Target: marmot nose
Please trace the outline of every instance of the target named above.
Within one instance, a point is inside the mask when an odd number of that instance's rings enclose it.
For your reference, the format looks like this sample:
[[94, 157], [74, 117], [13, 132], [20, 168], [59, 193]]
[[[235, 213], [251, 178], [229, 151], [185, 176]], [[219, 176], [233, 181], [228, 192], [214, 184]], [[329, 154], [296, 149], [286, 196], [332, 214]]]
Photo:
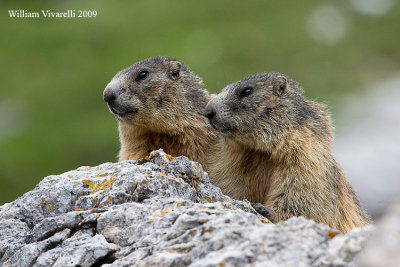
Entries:
[[104, 91], [103, 97], [104, 101], [106, 101], [108, 103], [112, 103], [116, 98], [116, 96], [114, 92], [112, 91], [114, 90], [105, 90], [105, 93]]
[[210, 120], [214, 118], [216, 114], [216, 112], [214, 108], [210, 106], [207, 106], [205, 112], [204, 111], [204, 116], [206, 117]]

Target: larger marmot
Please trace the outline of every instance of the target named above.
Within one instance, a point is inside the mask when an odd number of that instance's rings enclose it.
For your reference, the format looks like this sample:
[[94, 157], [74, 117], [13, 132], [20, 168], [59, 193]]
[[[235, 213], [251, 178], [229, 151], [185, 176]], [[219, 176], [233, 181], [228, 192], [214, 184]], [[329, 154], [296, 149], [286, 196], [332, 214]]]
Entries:
[[305, 99], [302, 95], [302, 89], [293, 81], [285, 75], [276, 73], [250, 75], [240, 81], [225, 87], [220, 94], [215, 97], [208, 103], [205, 113], [212, 125], [223, 133], [217, 153], [212, 156], [213, 164], [209, 166], [210, 179], [226, 194], [234, 198], [248, 200], [261, 203], [271, 211], [277, 221], [287, 219], [293, 216], [302, 216], [328, 225], [345, 233], [355, 227], [365, 226], [371, 222], [362, 209], [353, 190], [347, 181], [342, 170], [332, 155], [333, 130], [329, 116], [325, 111], [324, 106]]
[[206, 105], [210, 99], [209, 94], [202, 88], [202, 80], [193, 74], [191, 70], [182, 63], [172, 58], [157, 57], [143, 60], [117, 73], [104, 90], [103, 97], [107, 103], [110, 111], [114, 114], [119, 124], [121, 148], [119, 155], [119, 160], [136, 160], [148, 156], [151, 151], [161, 148], [167, 153], [174, 156], [184, 155], [192, 160], [200, 162], [204, 166], [206, 162], [206, 153], [217, 139], [217, 133], [209, 124], [202, 114]]

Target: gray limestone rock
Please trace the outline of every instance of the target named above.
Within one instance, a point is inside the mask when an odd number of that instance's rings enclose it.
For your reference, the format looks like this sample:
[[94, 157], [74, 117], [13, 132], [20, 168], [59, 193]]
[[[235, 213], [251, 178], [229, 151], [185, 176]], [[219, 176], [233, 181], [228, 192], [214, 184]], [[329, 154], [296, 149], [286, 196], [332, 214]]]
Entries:
[[282, 266], [349, 266], [358, 264], [358, 256], [374, 227], [355, 229], [346, 235], [341, 235], [328, 227], [297, 216], [274, 225], [261, 215], [268, 215], [268, 210], [247, 201], [238, 201], [223, 195], [219, 189], [211, 184], [207, 175], [199, 164], [182, 157], [172, 158], [160, 149], [151, 153], [149, 157], [141, 160], [102, 164], [96, 167], [83, 167], [61, 174], [46, 177], [31, 191], [14, 201], [0, 207], [0, 266], [225, 266]]

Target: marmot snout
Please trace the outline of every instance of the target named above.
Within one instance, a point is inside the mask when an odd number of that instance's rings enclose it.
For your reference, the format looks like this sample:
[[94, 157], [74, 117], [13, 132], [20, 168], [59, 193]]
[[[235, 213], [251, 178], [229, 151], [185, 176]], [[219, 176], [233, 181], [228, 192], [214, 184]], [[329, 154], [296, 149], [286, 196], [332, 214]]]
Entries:
[[209, 168], [210, 179], [226, 194], [232, 197], [262, 203], [272, 212], [277, 220], [283, 220], [293, 216], [303, 216], [328, 225], [343, 232], [348, 232], [351, 228], [367, 225], [370, 221], [361, 208], [357, 198], [332, 154], [331, 148], [333, 133], [329, 115], [325, 111], [324, 106], [305, 99], [298, 84], [285, 75], [276, 73], [251, 75], [238, 82], [227, 86], [206, 105], [205, 114], [214, 128], [222, 132], [222, 136], [218, 145], [217, 153], [211, 156], [211, 164]]

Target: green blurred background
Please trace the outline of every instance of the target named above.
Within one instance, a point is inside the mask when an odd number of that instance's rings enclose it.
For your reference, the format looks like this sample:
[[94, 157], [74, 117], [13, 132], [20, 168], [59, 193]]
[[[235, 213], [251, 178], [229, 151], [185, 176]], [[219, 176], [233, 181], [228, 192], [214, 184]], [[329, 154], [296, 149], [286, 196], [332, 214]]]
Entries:
[[[360, 92], [369, 83], [389, 77], [400, 70], [400, 4], [396, 1], [380, 0], [324, 1], [217, 1], [213, 0], [197, 1], [160, 0], [140, 1], [3, 1], [0, 10], [0, 58], [0, 204], [12, 201], [32, 188], [45, 176], [64, 172], [85, 165], [96, 165], [109, 161], [116, 161], [119, 148], [117, 125], [102, 99], [102, 93], [105, 86], [118, 71], [142, 59], [159, 55], [175, 57], [186, 64], [203, 79], [207, 89], [215, 93], [226, 85], [253, 73], [276, 71], [288, 74], [303, 86], [307, 97], [327, 103], [334, 114], [340, 109], [340, 102], [347, 94]], [[98, 15], [94, 18], [74, 18], [56, 19], [34, 18], [9, 18], [8, 10], [21, 10], [33, 12], [49, 9], [53, 11], [80, 10], [96, 10]]]

